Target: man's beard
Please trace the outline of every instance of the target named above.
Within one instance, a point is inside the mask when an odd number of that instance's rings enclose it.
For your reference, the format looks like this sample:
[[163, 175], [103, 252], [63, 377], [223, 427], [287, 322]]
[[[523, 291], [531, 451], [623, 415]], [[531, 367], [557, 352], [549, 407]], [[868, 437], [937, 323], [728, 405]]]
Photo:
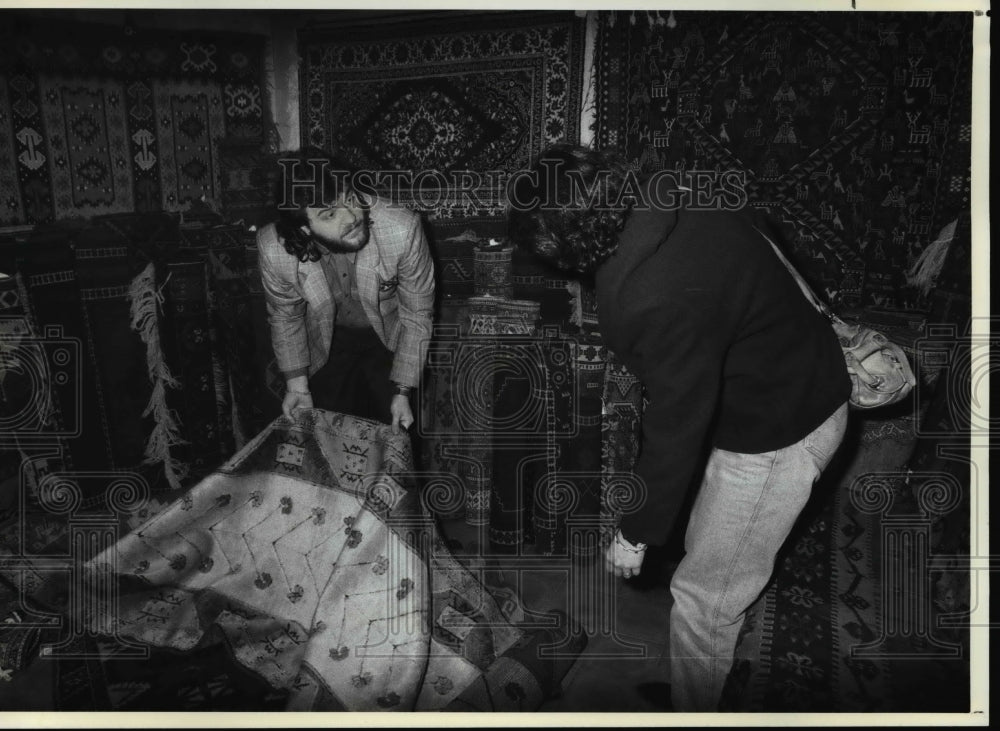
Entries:
[[[356, 240], [346, 241], [342, 238], [332, 239], [321, 235], [316, 232], [312, 232], [312, 238], [320, 245], [327, 250], [334, 253], [350, 253], [358, 251], [366, 246], [370, 238], [370, 229], [368, 225], [367, 214], [357, 227], [363, 227], [364, 233], [363, 237]], [[354, 235], [355, 229], [353, 229], [346, 234]]]

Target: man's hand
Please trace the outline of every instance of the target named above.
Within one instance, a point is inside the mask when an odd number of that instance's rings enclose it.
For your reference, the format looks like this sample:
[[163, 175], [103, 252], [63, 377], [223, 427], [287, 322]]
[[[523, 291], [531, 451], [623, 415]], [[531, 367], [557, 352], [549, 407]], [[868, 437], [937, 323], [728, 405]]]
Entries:
[[282, 411], [286, 418], [294, 419], [294, 411], [298, 409], [309, 409], [313, 408], [313, 402], [309, 386], [307, 375], [299, 375], [290, 378], [286, 378], [286, 393], [283, 399], [282, 406]]
[[282, 411], [285, 416], [290, 419], [294, 419], [294, 411], [298, 409], [309, 409], [313, 408], [313, 401], [310, 392], [287, 391], [282, 403]]
[[414, 421], [408, 395], [397, 394], [393, 398], [390, 406], [391, 422], [394, 433], [398, 433], [409, 428]]
[[606, 568], [616, 576], [626, 578], [639, 575], [641, 567], [645, 554], [645, 548], [638, 549], [630, 544], [616, 530], [615, 539], [606, 547], [605, 558]]

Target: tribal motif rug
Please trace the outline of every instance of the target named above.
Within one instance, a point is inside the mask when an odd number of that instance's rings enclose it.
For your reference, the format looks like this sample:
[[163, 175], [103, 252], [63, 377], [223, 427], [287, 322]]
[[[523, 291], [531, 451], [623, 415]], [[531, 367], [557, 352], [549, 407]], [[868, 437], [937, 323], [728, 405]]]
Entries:
[[597, 542], [571, 546], [568, 540], [567, 527], [569, 521], [590, 521], [589, 528], [596, 529], [601, 506], [603, 396], [607, 351], [597, 338], [580, 336], [568, 344], [569, 357], [564, 361], [559, 348], [551, 347], [546, 363], [551, 394], [546, 398], [552, 411], [548, 437], [549, 449], [545, 479], [535, 484], [534, 515], [539, 549], [544, 553], [557, 555], [593, 550]]
[[[14, 562], [0, 562], [3, 577], [17, 587], [21, 605], [57, 607], [70, 620], [48, 654], [59, 666], [59, 694], [72, 709], [163, 710], [197, 707], [284, 710], [532, 710], [555, 690], [567, 658], [545, 660], [544, 647], [568, 639], [574, 657], [586, 642], [563, 616], [557, 629], [538, 632], [514, 626], [481, 579], [451, 557], [415, 484], [409, 440], [382, 424], [313, 409], [291, 421], [280, 417], [220, 468], [164, 506], [133, 486], [109, 490], [107, 507], [132, 531], [96, 555], [69, 557], [67, 569], [82, 581], [69, 588], [50, 572], [55, 563], [14, 556]], [[55, 487], [47, 505], [76, 509], [66, 488]], [[19, 639], [4, 646], [22, 654], [36, 639]], [[166, 667], [182, 673], [152, 683], [151, 662], [160, 676]], [[58, 540], [33, 538], [20, 551]], [[70, 523], [69, 532], [81, 536], [88, 526]], [[5, 540], [1, 559], [11, 555]]]
[[[599, 90], [596, 133], [597, 145], [616, 147], [641, 171], [669, 170], [679, 175], [700, 171], [705, 184], [721, 172], [735, 171], [743, 178], [750, 205], [767, 207], [783, 224], [794, 262], [820, 293], [843, 305], [915, 308], [926, 304], [915, 290], [904, 286], [904, 273], [946, 226], [969, 208], [971, 104], [971, 15], [967, 13], [698, 12], [642, 13], [601, 12], [596, 57]], [[708, 198], [716, 201], [721, 186], [716, 180]]]
[[[852, 496], [856, 478], [890, 466], [872, 449], [879, 450], [877, 439], [850, 450], [858, 455], [847, 465], [835, 458], [813, 490], [813, 495], [788, 543], [778, 557], [775, 575], [762, 597], [747, 614], [722, 703], [723, 710], [838, 712], [842, 711], [889, 711], [886, 689], [888, 668], [884, 660], [852, 657], [852, 646], [875, 640], [881, 628], [880, 575], [876, 556], [881, 541], [878, 518], [858, 508]], [[912, 450], [912, 425], [900, 431], [904, 438], [896, 451], [902, 454]], [[858, 434], [848, 434], [844, 446], [858, 442]]]
[[42, 109], [42, 123], [49, 139], [49, 151], [55, 162], [51, 169], [56, 218], [93, 215], [102, 213], [131, 211], [134, 205], [129, 177], [125, 100], [119, 85], [113, 81], [97, 81], [85, 83], [66, 77], [39, 78], [39, 94], [46, 102]]
[[[300, 32], [303, 138], [307, 143], [339, 152], [363, 169], [449, 172], [457, 170], [512, 172], [525, 166], [546, 144], [578, 136], [583, 60], [583, 20], [570, 13], [480, 14], [454, 13], [454, 19], [412, 20], [398, 26], [382, 25], [376, 30], [343, 26], [335, 30], [308, 30]], [[493, 180], [475, 186], [468, 197], [451, 195], [432, 175], [401, 194], [404, 203], [427, 209], [431, 217], [448, 218], [503, 214], [503, 188]]]
[[[25, 310], [25, 298], [20, 277], [10, 268], [5, 267], [4, 277], [0, 277], [0, 516], [13, 508], [21, 476], [20, 467], [22, 456], [18, 431], [35, 426], [39, 412], [36, 394], [32, 392], [31, 375], [19, 361], [18, 349], [24, 356], [24, 340], [35, 337]], [[35, 350], [31, 360], [38, 364], [43, 354]], [[0, 658], [0, 667], [11, 667], [6, 664]]]
[[[747, 614], [721, 706], [721, 710], [800, 712], [968, 712], [969, 670], [967, 615], [969, 603], [968, 571], [962, 571], [962, 557], [968, 555], [968, 533], [955, 527], [968, 524], [968, 473], [962, 478], [960, 464], [937, 457], [934, 463], [920, 456], [924, 451], [915, 437], [913, 416], [889, 418], [855, 419], [842, 451], [821, 479], [789, 543], [779, 555], [774, 577], [763, 595]], [[942, 531], [944, 520], [954, 523]]]
[[460, 368], [465, 415], [479, 430], [469, 444], [468, 456], [481, 466], [473, 472], [481, 481], [472, 484], [470, 505], [480, 512], [466, 512], [469, 524], [488, 524], [491, 547], [506, 552], [514, 550], [527, 539], [528, 515], [527, 491], [521, 467], [524, 459], [530, 458], [531, 443], [544, 429], [544, 413], [535, 395], [541, 384], [536, 347], [532, 343], [537, 332], [538, 304], [530, 301], [507, 300], [483, 295], [470, 299], [467, 354], [471, 357]]
[[213, 325], [208, 296], [211, 289], [208, 285], [207, 257], [191, 250], [178, 252], [165, 266], [164, 288], [169, 304], [161, 332], [173, 366], [172, 374], [184, 384], [183, 389], [172, 389], [168, 396], [168, 404], [175, 408], [184, 427], [184, 444], [177, 445], [171, 452], [186, 465], [191, 478], [202, 478], [214, 467], [227, 444], [220, 440], [220, 423], [226, 423], [228, 415], [216, 406], [220, 396], [228, 397], [228, 385], [222, 390], [225, 377], [220, 371], [221, 364], [213, 362], [213, 355], [218, 352], [218, 343], [213, 341]]
[[218, 202], [222, 195], [221, 178], [216, 140], [226, 135], [224, 94], [219, 85], [211, 82], [191, 82], [180, 84], [173, 82], [153, 82], [153, 102], [158, 113], [156, 128], [160, 151], [162, 210], [176, 210], [181, 206], [205, 198]]
[[530, 543], [543, 554], [567, 555], [568, 520], [583, 521], [594, 528], [611, 523], [630, 502], [631, 474], [638, 451], [642, 403], [639, 382], [617, 362], [608, 373], [606, 349], [595, 336], [562, 334], [557, 328], [537, 328], [538, 302], [475, 297], [465, 313], [467, 325], [446, 330], [444, 325], [435, 333], [424, 392], [422, 434], [427, 450], [426, 462], [434, 474], [454, 474], [465, 497], [464, 519], [469, 525], [486, 526], [493, 551], [514, 554]]
[[[435, 474], [457, 475], [466, 499], [463, 513], [467, 524], [487, 526], [492, 549], [505, 553], [518, 552], [528, 543], [547, 555], [567, 554], [567, 519], [613, 523], [612, 512], [628, 501], [629, 474], [637, 454], [642, 404], [637, 380], [611, 358], [595, 332], [581, 331], [585, 313], [581, 303], [581, 287], [518, 250], [488, 245], [490, 238], [504, 242], [503, 228], [494, 221], [455, 221], [438, 218], [430, 228], [442, 245], [436, 249], [448, 287], [434, 338], [421, 400], [424, 462]], [[470, 298], [457, 298], [462, 290], [476, 294]]]
[[218, 203], [222, 195], [218, 148], [221, 137], [260, 145], [264, 141], [263, 37], [221, 33], [204, 40], [195, 32], [160, 31], [95, 24], [68, 24], [13, 14], [5, 18], [0, 45], [0, 224], [32, 224], [56, 219], [138, 211], [184, 210], [203, 196]]
[[275, 152], [281, 144], [273, 139], [276, 133], [267, 134], [268, 141], [263, 147], [251, 140], [224, 140], [219, 144], [218, 155], [221, 172], [221, 207], [227, 221], [240, 222], [247, 228], [253, 226], [260, 227], [271, 222], [278, 202], [276, 198], [278, 167], [275, 163]]
[[618, 359], [612, 350], [607, 350], [607, 363], [604, 371], [603, 402], [601, 425], [601, 528], [610, 532], [620, 519], [622, 511], [635, 507], [635, 500], [630, 499], [634, 492], [631, 481], [641, 443], [641, 423], [644, 406], [642, 384]]
[[477, 296], [491, 296], [509, 299], [513, 298], [512, 269], [513, 246], [486, 242], [480, 244], [475, 247], [473, 258], [474, 266], [474, 285]]
[[[20, 275], [24, 285], [26, 316], [43, 359], [27, 370], [26, 393], [46, 402], [44, 424], [17, 429], [26, 442], [45, 440], [62, 452], [68, 468], [87, 471], [136, 464], [142, 453], [140, 420], [142, 408], [149, 393], [148, 380], [133, 380], [128, 373], [142, 364], [120, 354], [133, 352], [133, 334], [128, 328], [125, 293], [118, 278], [127, 264], [120, 245], [92, 247], [83, 241], [77, 253], [72, 244], [81, 232], [81, 226], [60, 223], [35, 228], [25, 246]], [[104, 354], [107, 347], [120, 355], [99, 366], [96, 355]], [[90, 316], [105, 317], [103, 327], [95, 328]], [[111, 409], [107, 409], [109, 388], [112, 395]], [[123, 440], [113, 443], [112, 431]], [[30, 358], [31, 347], [21, 351]], [[104, 255], [88, 260], [88, 254]], [[120, 317], [124, 305], [125, 317]]]
[[[117, 470], [139, 475], [156, 489], [192, 485], [281, 413], [268, 326], [258, 273], [253, 269], [254, 240], [241, 227], [222, 225], [218, 218], [200, 224], [190, 213], [181, 226], [176, 215], [161, 213], [115, 214], [41, 224], [3, 252], [16, 276], [5, 280], [4, 300], [9, 299], [29, 337], [23, 340], [5, 339], [4, 367], [6, 390], [0, 409], [6, 443], [43, 444], [59, 451], [62, 469], [105, 475]], [[98, 480], [86, 489], [102, 490], [106, 485]]]
[[[131, 469], [142, 463], [149, 424], [143, 414], [152, 390], [146, 363], [146, 349], [140, 337], [131, 327], [128, 293], [133, 279], [148, 262], [148, 253], [141, 244], [105, 222], [78, 230], [73, 242], [80, 309], [84, 326], [83, 355], [87, 369], [94, 371], [99, 408], [86, 411], [83, 427], [88, 430], [101, 422], [104, 427], [108, 452], [111, 456], [110, 468]], [[46, 294], [34, 289], [33, 300], [37, 305]], [[156, 217], [150, 215], [148, 224], [154, 224]]]

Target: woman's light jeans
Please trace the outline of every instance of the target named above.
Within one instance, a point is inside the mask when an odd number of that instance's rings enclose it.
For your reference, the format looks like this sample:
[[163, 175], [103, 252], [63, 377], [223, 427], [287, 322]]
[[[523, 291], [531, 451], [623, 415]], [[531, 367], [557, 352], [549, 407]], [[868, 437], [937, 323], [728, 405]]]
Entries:
[[685, 535], [686, 554], [677, 568], [670, 584], [674, 602], [670, 618], [671, 689], [673, 709], [680, 712], [716, 711], [732, 660], [738, 635], [746, 610], [756, 601], [772, 575], [776, 555], [808, 500], [813, 485], [843, 440], [847, 420], [846, 403], [802, 441], [778, 450], [757, 454], [743, 454], [717, 449], [712, 450]]

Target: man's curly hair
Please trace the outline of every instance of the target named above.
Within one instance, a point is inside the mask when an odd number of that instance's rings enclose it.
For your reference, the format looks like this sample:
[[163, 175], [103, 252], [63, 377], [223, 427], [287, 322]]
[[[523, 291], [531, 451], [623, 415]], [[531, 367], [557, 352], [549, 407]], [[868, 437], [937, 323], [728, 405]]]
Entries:
[[559, 143], [544, 150], [530, 170], [520, 176], [508, 191], [508, 235], [515, 244], [559, 268], [581, 274], [592, 274], [616, 249], [631, 203], [621, 195], [628, 169], [626, 164], [613, 150], [598, 151], [585, 147]]
[[338, 197], [350, 189], [350, 177], [356, 170], [348, 162], [317, 147], [307, 147], [295, 152], [280, 153], [276, 157], [275, 199], [277, 203], [277, 217], [275, 227], [287, 252], [302, 261], [317, 261], [324, 251], [302, 227], [309, 227], [305, 208], [332, 205]]

